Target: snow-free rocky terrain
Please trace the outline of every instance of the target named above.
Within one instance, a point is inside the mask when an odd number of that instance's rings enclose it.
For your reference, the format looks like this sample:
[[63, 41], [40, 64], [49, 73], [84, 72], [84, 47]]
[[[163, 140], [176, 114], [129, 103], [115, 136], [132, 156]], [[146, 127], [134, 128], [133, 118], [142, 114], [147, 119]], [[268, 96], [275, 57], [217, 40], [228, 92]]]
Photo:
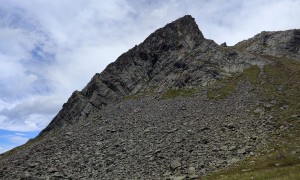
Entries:
[[[231, 168], [248, 159], [265, 156], [264, 152], [275, 152], [277, 148], [267, 149], [271, 145], [277, 144], [280, 150], [280, 142], [287, 132], [293, 135], [297, 134], [299, 121], [299, 107], [300, 55], [300, 30], [292, 30], [276, 32], [263, 32], [234, 46], [218, 45], [214, 41], [205, 39], [192, 17], [187, 15], [174, 21], [153, 33], [143, 42], [122, 55], [102, 72], [96, 74], [82, 91], [75, 91], [49, 125], [33, 140], [0, 156], [0, 179], [191, 179], [206, 175], [218, 170]], [[299, 138], [295, 136], [291, 145], [292, 156], [283, 155], [278, 157], [276, 167], [280, 167], [282, 158], [292, 165], [299, 164]]]

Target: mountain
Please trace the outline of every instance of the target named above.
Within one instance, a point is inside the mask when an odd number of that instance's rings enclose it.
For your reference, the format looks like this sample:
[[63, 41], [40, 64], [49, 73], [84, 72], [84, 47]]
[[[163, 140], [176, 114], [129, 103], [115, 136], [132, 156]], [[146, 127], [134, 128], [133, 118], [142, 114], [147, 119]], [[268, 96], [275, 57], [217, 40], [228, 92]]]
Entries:
[[[75, 91], [49, 125], [33, 140], [0, 156], [0, 179], [174, 179], [195, 178], [206, 175], [210, 178], [215, 179], [226, 176], [260, 176], [263, 169], [281, 170], [288, 166], [299, 170], [300, 158], [299, 120], [300, 96], [300, 30], [293, 30], [273, 32], [263, 32], [234, 46], [218, 45], [214, 41], [205, 39], [193, 18], [188, 15], [178, 19], [155, 31], [141, 43], [120, 56], [116, 61], [108, 65], [103, 72], [96, 74], [82, 91]], [[294, 169], [283, 170], [292, 173]]]
[[193, 18], [190, 16], [185, 16], [152, 33], [144, 42], [120, 56], [115, 62], [111, 64], [100, 74], [96, 74], [84, 89], [81, 92], [75, 91], [63, 108], [46, 129], [39, 136], [49, 133], [52, 129], [57, 130], [66, 125], [84, 119], [91, 113], [104, 108], [109, 104], [117, 101], [124, 96], [151, 89], [155, 92], [161, 92], [171, 88], [178, 88], [202, 84], [206, 84], [214, 80], [219, 79], [225, 74], [242, 70], [250, 64], [255, 63], [251, 57], [243, 57], [233, 50], [222, 52], [222, 48], [212, 41], [204, 38]]

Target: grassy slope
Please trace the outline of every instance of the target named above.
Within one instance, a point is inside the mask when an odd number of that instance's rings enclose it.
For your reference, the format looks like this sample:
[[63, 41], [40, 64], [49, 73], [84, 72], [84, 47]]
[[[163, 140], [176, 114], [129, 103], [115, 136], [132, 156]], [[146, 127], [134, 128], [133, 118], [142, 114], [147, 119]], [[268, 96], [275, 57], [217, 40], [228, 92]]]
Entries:
[[260, 108], [264, 108], [266, 111], [270, 111], [274, 114], [275, 128], [282, 129], [270, 135], [269, 141], [269, 145], [259, 150], [256, 156], [244, 160], [228, 168], [212, 174], [201, 179], [276, 179], [300, 179], [300, 64], [285, 58], [278, 58], [268, 56], [266, 57], [274, 63], [264, 66], [263, 70], [260, 74], [258, 67], [253, 66], [247, 69], [241, 76], [225, 80], [228, 83], [219, 89], [211, 89], [207, 95], [211, 98], [225, 98], [230, 92], [234, 91], [237, 82], [241, 80], [247, 80], [258, 87], [262, 88], [262, 93], [259, 95], [262, 102], [268, 102], [272, 101], [275, 104], [271, 107], [265, 107], [261, 105]]

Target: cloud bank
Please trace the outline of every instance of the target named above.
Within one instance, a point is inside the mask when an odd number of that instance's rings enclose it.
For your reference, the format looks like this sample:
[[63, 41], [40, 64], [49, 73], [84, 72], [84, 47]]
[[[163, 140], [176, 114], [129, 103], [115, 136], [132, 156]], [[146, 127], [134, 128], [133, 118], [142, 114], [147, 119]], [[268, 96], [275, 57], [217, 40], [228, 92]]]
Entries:
[[268, 1], [258, 0], [243, 0], [239, 1], [231, 0], [188, 0], [184, 1], [178, 0], [168, 0], [164, 1], [152, 0], [120, 0], [102, 1], [66, 0], [62, 1], [56, 0], [47, 1], [31, 0], [22, 1], [18, 0], [0, 0], [0, 118], [0, 129], [5, 130], [23, 132], [37, 132], [43, 129], [57, 113], [63, 104], [75, 89], [81, 90], [96, 72], [101, 72], [109, 63], [114, 61], [119, 56], [135, 45], [140, 43], [153, 31], [186, 14], [190, 14], [195, 18], [200, 29], [206, 38], [212, 39], [218, 43], [226, 42], [231, 45], [265, 30], [271, 31], [291, 29], [300, 27], [300, 1], [292, 0], [272, 0]]

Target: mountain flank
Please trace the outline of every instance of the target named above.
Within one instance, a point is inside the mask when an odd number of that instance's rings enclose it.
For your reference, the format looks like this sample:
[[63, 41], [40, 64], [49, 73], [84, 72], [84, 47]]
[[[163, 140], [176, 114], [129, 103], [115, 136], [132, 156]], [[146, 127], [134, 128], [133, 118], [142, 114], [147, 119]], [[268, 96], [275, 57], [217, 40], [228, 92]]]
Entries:
[[231, 179], [273, 177], [283, 177], [300, 178], [299, 172], [300, 154], [299, 123], [300, 95], [300, 29], [274, 32], [263, 32], [234, 46], [219, 45], [204, 37], [193, 18], [188, 15], [178, 19], [155, 31], [141, 43], [120, 56], [116, 61], [108, 65], [104, 71], [95, 74], [83, 90], [74, 92], [48, 126], [33, 140], [0, 156], [0, 179], [198, 179]]

